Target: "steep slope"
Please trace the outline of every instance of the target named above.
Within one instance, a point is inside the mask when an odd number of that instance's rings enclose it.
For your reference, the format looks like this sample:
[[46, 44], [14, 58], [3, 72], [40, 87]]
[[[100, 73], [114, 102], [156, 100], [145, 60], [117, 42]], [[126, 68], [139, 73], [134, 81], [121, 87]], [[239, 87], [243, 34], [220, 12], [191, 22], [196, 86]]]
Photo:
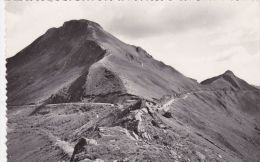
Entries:
[[260, 134], [259, 130], [260, 126], [260, 91], [234, 75], [230, 70], [221, 75], [202, 82], [206, 87], [199, 91], [190, 92], [182, 95], [177, 98], [172, 99], [167, 103], [161, 109], [161, 113], [172, 120], [178, 120], [184, 127], [188, 127], [191, 131], [210, 143], [212, 144], [214, 149], [223, 152], [229, 153], [231, 156], [236, 157], [242, 161], [259, 161], [260, 157]]
[[73, 20], [64, 23], [62, 27], [49, 29], [46, 33], [37, 39], [31, 44], [13, 57], [7, 60], [8, 100], [8, 105], [19, 105], [39, 103], [48, 100], [53, 103], [58, 102], [65, 102], [80, 101], [99, 98], [100, 101], [111, 102], [115, 102], [111, 99], [110, 101], [105, 99], [108, 95], [120, 96], [129, 94], [149, 99], [158, 98], [165, 94], [176, 93], [192, 89], [199, 89], [198, 83], [186, 77], [171, 67], [161, 62], [154, 59], [145, 51], [141, 48], [130, 45], [124, 43], [105, 31], [96, 23], [86, 20]]

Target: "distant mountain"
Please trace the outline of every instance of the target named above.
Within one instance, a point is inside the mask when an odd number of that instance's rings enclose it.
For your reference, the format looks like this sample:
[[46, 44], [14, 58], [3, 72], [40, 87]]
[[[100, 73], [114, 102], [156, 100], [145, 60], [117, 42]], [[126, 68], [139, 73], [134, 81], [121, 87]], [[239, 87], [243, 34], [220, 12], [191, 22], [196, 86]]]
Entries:
[[182, 92], [188, 90], [199, 88], [199, 84], [195, 81], [186, 77], [173, 68], [153, 58], [142, 48], [124, 43], [107, 32], [97, 23], [86, 20], [74, 20], [63, 23], [65, 24], [58, 28], [51, 28], [43, 35], [38, 38], [31, 44], [16, 55], [7, 60], [8, 100], [8, 105], [18, 105], [38, 103], [49, 99], [52, 103], [89, 100], [107, 102], [117, 102], [120, 98], [124, 98], [128, 96], [138, 96], [152, 100], [154, 98], [158, 99], [163, 95]]
[[260, 89], [260, 86], [253, 85], [255, 88]]
[[252, 86], [245, 81], [241, 79], [236, 76], [235, 76], [233, 72], [229, 70], [228, 69], [225, 73], [215, 77], [208, 79], [205, 80], [200, 83], [204, 85], [209, 85], [216, 88], [224, 89], [241, 90], [256, 90], [256, 88]]

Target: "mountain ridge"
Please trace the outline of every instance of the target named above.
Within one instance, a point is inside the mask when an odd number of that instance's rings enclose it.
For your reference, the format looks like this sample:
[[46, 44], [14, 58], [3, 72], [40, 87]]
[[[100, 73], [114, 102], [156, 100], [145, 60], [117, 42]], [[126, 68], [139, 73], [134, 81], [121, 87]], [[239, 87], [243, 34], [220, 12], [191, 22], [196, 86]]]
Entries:
[[240, 90], [258, 90], [255, 87], [249, 84], [245, 81], [237, 77], [232, 71], [228, 70], [222, 74], [215, 77], [210, 78], [205, 80], [200, 83], [204, 85], [209, 85], [218, 89], [223, 89]]
[[[46, 100], [51, 96], [57, 94], [65, 87], [72, 84], [79, 77], [88, 73], [86, 81], [96, 79], [91, 85], [85, 84], [81, 86], [87, 85], [88, 92], [93, 92], [92, 94], [86, 93], [81, 93], [87, 96], [92, 95], [100, 95], [95, 91], [89, 89], [94, 82], [100, 84], [95, 86], [99, 86], [101, 91], [106, 90], [103, 94], [113, 92], [106, 88], [102, 89], [103, 81], [108, 79], [103, 76], [93, 76], [91, 71], [106, 69], [113, 72], [123, 84], [119, 84], [116, 91], [122, 88], [129, 94], [149, 98], [147, 99], [159, 98], [163, 95], [168, 94], [173, 92], [177, 93], [188, 89], [199, 88], [199, 84], [194, 81], [189, 79], [173, 68], [161, 62], [156, 60], [144, 50], [142, 48], [130, 45], [124, 43], [105, 31], [98, 24], [85, 20], [74, 20], [64, 23], [63, 27], [50, 29], [43, 35], [38, 38], [31, 44], [16, 55], [7, 60], [7, 79], [9, 80], [8, 87], [8, 103], [25, 104], [42, 102], [41, 100]], [[35, 91], [38, 86], [51, 88], [45, 88], [44, 92]], [[22, 69], [27, 72], [22, 76], [18, 71]], [[16, 89], [27, 89], [16, 94]], [[66, 81], [63, 86], [58, 82], [64, 77], [62, 82]], [[82, 96], [77, 100], [79, 101], [85, 96]], [[26, 80], [30, 77], [30, 83]], [[28, 85], [24, 85], [27, 81]], [[54, 84], [50, 85], [51, 81]]]

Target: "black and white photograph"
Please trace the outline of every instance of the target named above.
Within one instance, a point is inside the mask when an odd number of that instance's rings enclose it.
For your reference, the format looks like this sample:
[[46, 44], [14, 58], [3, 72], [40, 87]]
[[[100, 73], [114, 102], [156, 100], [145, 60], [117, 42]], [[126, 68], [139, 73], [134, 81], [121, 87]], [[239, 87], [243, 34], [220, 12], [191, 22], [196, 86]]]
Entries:
[[260, 162], [260, 0], [106, 0], [5, 0], [5, 26], [6, 92], [6, 162]]

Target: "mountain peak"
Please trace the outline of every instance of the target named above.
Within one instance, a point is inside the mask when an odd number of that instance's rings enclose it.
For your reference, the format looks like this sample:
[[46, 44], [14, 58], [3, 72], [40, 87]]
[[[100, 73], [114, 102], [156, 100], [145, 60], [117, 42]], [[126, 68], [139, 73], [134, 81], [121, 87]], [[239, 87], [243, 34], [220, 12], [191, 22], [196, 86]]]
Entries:
[[63, 34], [64, 35], [71, 35], [78, 36], [85, 35], [87, 33], [91, 33], [99, 31], [103, 29], [99, 24], [88, 20], [82, 19], [78, 20], [71, 20], [66, 22], [59, 28]]
[[235, 76], [233, 72], [230, 70], [229, 70], [225, 71], [226, 72], [222, 75]]
[[85, 27], [91, 26], [95, 27], [102, 28], [98, 23], [88, 20], [84, 19], [81, 19], [77, 20], [71, 20], [64, 22], [63, 26], [61, 26], [66, 28], [67, 27], [74, 28], [78, 26]]
[[254, 90], [255, 88], [247, 83], [247, 82], [241, 79], [235, 75], [232, 71], [228, 70], [222, 74], [218, 76], [211, 78], [205, 80], [201, 82], [201, 84], [208, 85], [213, 85], [213, 87], [218, 88], [224, 89], [243, 90]]
[[44, 36], [48, 37], [52, 36], [51, 35], [59, 33], [59, 34], [54, 37], [58, 37], [62, 35], [63, 36], [71, 36], [78, 37], [82, 36], [86, 34], [90, 35], [91, 33], [95, 33], [98, 31], [102, 31], [103, 29], [98, 23], [88, 20], [82, 19], [78, 19], [80, 20], [70, 20], [63, 23], [63, 25], [57, 28], [55, 27], [48, 29], [46, 33], [48, 34]]
[[[164, 95], [170, 94], [174, 92], [178, 93], [184, 91], [198, 88], [197, 83], [183, 75], [174, 69], [155, 59], [142, 48], [124, 43], [106, 31], [97, 23], [87, 20], [73, 20], [65, 22], [61, 27], [49, 29], [46, 33], [38, 38], [30, 45], [13, 57], [9, 59], [7, 64], [8, 74], [8, 103], [17, 104], [37, 103], [45, 101], [53, 103], [64, 102], [75, 102], [89, 100], [97, 102], [120, 102], [128, 97], [137, 96], [151, 100], [158, 99]], [[25, 89], [18, 94], [17, 89]], [[142, 76], [137, 79], [136, 76]], [[19, 77], [19, 81], [15, 80]]]

